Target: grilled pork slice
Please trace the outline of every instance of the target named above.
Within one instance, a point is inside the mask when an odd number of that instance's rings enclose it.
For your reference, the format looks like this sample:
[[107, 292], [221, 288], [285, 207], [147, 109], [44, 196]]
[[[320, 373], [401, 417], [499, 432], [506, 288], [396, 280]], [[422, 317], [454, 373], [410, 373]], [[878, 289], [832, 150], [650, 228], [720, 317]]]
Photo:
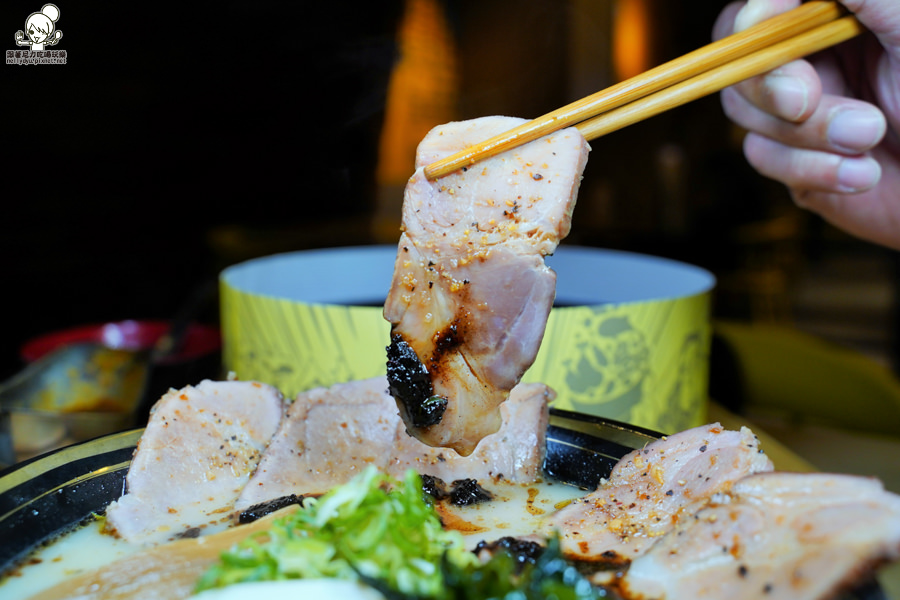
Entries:
[[772, 470], [773, 464], [759, 448], [756, 436], [747, 428], [736, 431], [724, 430], [718, 422], [684, 431], [652, 443], [625, 456], [614, 467], [608, 480], [601, 482], [597, 490], [574, 502], [549, 517], [547, 523], [549, 529], [560, 532], [563, 552], [571, 558], [622, 564], [646, 552], [659, 537], [672, 530], [678, 522], [694, 514], [716, 494], [729, 490], [734, 482], [750, 474]]
[[348, 481], [369, 465], [384, 469], [396, 436], [398, 417], [395, 405], [387, 394], [384, 377], [338, 384], [328, 388], [318, 388], [299, 394], [288, 409], [285, 418], [264, 454], [258, 468], [234, 506], [238, 512], [254, 505], [288, 495], [318, 495]]
[[463, 479], [477, 479], [482, 482], [491, 479], [527, 484], [537, 481], [541, 476], [546, 445], [546, 433], [549, 417], [548, 403], [556, 396], [552, 390], [542, 383], [519, 384], [510, 392], [509, 399], [501, 405], [502, 427], [497, 433], [485, 436], [471, 455], [465, 457], [450, 449], [433, 448], [407, 435], [403, 426], [399, 429], [393, 456], [387, 470], [396, 477], [400, 477], [406, 470], [412, 468], [421, 474], [436, 477], [448, 483]]
[[278, 426], [283, 414], [283, 398], [275, 388], [260, 383], [233, 381], [218, 382], [206, 380], [197, 385], [169, 391], [154, 405], [146, 429], [140, 439], [126, 478], [126, 493], [107, 508], [107, 526], [127, 541], [151, 544], [212, 530], [228, 524], [234, 504]]
[[472, 455], [464, 458], [451, 449], [435, 449], [409, 437], [397, 412], [396, 404], [387, 391], [387, 381], [383, 376], [366, 380], [337, 384], [329, 388], [320, 388], [299, 394], [265, 452], [258, 468], [235, 504], [238, 513], [252, 506], [289, 495], [317, 495], [348, 481], [367, 466], [372, 465], [399, 478], [408, 468], [452, 482], [457, 479], [474, 479], [481, 482], [501, 478], [515, 482], [532, 483], [540, 477], [544, 454], [548, 405], [553, 393], [543, 384], [523, 384], [514, 389], [504, 413], [504, 423], [499, 432], [484, 439]]
[[543, 263], [569, 231], [572, 213], [589, 147], [577, 129], [565, 129], [432, 182], [425, 179], [423, 166], [524, 122], [520, 118], [490, 117], [443, 125], [431, 130], [417, 148], [417, 170], [407, 184], [402, 211], [403, 225], [391, 288], [383, 312], [392, 327], [388, 358], [390, 388], [409, 433], [430, 446], [454, 448], [462, 456], [470, 454], [482, 438], [497, 431], [501, 422], [499, 406], [535, 359], [555, 295], [555, 273]]
[[736, 483], [728, 493], [696, 514], [696, 518], [683, 520], [675, 530], [663, 538], [645, 555], [635, 560], [619, 585], [627, 598], [664, 598], [668, 600], [713, 598], [744, 599], [757, 598], [795, 600], [829, 598], [861, 581], [870, 569], [885, 561], [900, 559], [900, 496], [885, 491], [877, 480], [853, 476], [810, 473], [766, 473], [748, 477]]

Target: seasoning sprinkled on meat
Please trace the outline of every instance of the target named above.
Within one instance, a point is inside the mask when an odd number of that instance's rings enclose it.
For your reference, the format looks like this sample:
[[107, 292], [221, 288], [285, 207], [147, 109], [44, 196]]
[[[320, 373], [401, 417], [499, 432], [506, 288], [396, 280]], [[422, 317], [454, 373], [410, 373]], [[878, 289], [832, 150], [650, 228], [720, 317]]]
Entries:
[[771, 472], [752, 475], [740, 480], [689, 519], [683, 519], [672, 532], [659, 540], [647, 553], [635, 560], [616, 586], [625, 598], [660, 598], [675, 600], [778, 598], [788, 600], [808, 600], [833, 597], [869, 576], [876, 565], [900, 558], [900, 496], [887, 492], [877, 480], [847, 475]]
[[750, 474], [772, 470], [773, 466], [768, 457], [760, 451], [757, 439], [749, 429], [730, 431], [715, 423], [684, 431], [654, 442], [623, 457], [613, 469], [608, 480], [602, 482], [595, 491], [563, 508], [548, 519], [549, 527], [560, 532], [562, 549], [566, 555], [579, 560], [594, 560], [607, 563], [628, 561], [646, 552], [655, 541], [672, 529], [682, 519], [694, 514], [715, 495], [728, 490], [734, 482]]
[[536, 357], [555, 295], [555, 274], [543, 262], [569, 232], [571, 217], [589, 147], [577, 129], [566, 129], [480, 162], [477, 169], [463, 170], [432, 182], [423, 175], [423, 167], [440, 158], [520, 124], [524, 120], [505, 117], [489, 117], [437, 126], [420, 142], [416, 160], [417, 170], [407, 184], [403, 207], [403, 225], [391, 288], [383, 311], [392, 328], [388, 359], [389, 385], [410, 435], [431, 446], [452, 448], [462, 455], [470, 454], [482, 438], [498, 430], [501, 420], [498, 408]]
[[256, 468], [262, 454], [280, 423], [284, 410], [283, 397], [274, 387], [255, 382], [229, 381], [204, 381], [197, 385], [167, 392], [153, 407], [148, 424], [140, 440], [126, 478], [127, 493], [107, 508], [107, 527], [129, 542], [154, 544], [182, 537], [204, 534], [226, 526], [230, 523], [232, 507]]

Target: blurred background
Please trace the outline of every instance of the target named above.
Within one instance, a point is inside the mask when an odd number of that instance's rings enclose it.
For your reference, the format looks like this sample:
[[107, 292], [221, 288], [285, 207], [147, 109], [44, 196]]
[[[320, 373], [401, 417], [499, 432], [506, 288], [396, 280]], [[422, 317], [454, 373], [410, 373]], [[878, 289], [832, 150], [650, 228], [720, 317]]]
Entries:
[[[61, 41], [55, 48], [67, 52], [66, 65], [3, 65], [0, 164], [3, 179], [2, 258], [6, 310], [0, 347], [0, 374], [8, 376], [20, 368], [19, 345], [35, 335], [78, 324], [125, 319], [165, 319], [174, 315], [194, 290], [230, 264], [272, 253], [328, 246], [392, 243], [397, 239], [403, 186], [411, 172], [415, 145], [433, 125], [496, 113], [532, 118], [708, 43], [722, 0], [697, 0], [689, 10], [664, 0], [478, 0], [386, 0], [368, 3], [205, 1], [115, 4], [59, 0]], [[569, 243], [639, 251], [705, 266], [718, 277], [713, 317], [730, 322], [779, 325], [857, 351], [893, 373], [897, 362], [896, 254], [848, 237], [793, 206], [783, 188], [752, 173], [740, 153], [742, 133], [725, 120], [716, 97], [709, 97], [595, 141], [581, 189]], [[8, 0], [0, 4], [0, 48], [16, 51], [14, 35], [43, 2]], [[727, 352], [714, 355], [713, 388], [739, 411], [742, 392]], [[216, 304], [212, 301], [198, 318], [215, 324]]]
[[[532, 118], [707, 43], [722, 0], [700, 0], [689, 12], [662, 0], [578, 0], [514, 3], [508, 0], [385, 0], [369, 6], [311, 2], [204, 2], [117, 5], [59, 0], [60, 49], [67, 51], [67, 65], [3, 65], [2, 167], [4, 207], [1, 241], [8, 311], [0, 351], [0, 373], [16, 370], [20, 342], [45, 331], [87, 322], [170, 317], [199, 282], [215, 277], [222, 267], [256, 256], [311, 247], [392, 242], [397, 238], [402, 187], [411, 172], [415, 146], [432, 125], [496, 113]], [[594, 142], [568, 243], [634, 250], [680, 259], [709, 268], [719, 277], [716, 313], [738, 319], [786, 322], [850, 344], [887, 363], [895, 362], [894, 254], [845, 237], [793, 207], [782, 188], [752, 173], [740, 154], [741, 134], [723, 118], [717, 97], [710, 97]], [[9, 0], [0, 6], [4, 50], [16, 50], [14, 35], [43, 2]]]

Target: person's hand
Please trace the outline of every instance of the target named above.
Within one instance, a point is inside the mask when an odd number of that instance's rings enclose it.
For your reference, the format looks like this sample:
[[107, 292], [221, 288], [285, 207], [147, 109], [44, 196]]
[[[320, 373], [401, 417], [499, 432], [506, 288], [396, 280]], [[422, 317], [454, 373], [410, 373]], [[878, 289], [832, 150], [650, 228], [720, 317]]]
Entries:
[[[771, 72], [724, 90], [720, 96], [727, 117], [749, 132], [744, 141], [744, 154], [751, 165], [760, 173], [787, 185], [796, 204], [821, 214], [826, 220], [862, 238], [900, 249], [900, 71], [900, 3], [895, 0], [841, 0], [871, 32], [805, 60], [792, 62]], [[727, 6], [718, 19], [713, 33], [716, 40], [799, 5], [799, 0], [752, 0]]]

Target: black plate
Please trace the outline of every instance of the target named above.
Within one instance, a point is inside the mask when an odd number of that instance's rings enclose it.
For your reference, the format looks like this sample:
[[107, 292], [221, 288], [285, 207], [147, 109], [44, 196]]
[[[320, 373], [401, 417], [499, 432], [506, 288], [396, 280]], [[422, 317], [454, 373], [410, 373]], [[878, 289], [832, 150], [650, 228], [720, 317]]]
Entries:
[[0, 478], [0, 551], [0, 573], [4, 572], [41, 545], [76, 527], [96, 513], [103, 512], [108, 504], [123, 494], [125, 476], [142, 429], [103, 437], [67, 447], [7, 469]]

